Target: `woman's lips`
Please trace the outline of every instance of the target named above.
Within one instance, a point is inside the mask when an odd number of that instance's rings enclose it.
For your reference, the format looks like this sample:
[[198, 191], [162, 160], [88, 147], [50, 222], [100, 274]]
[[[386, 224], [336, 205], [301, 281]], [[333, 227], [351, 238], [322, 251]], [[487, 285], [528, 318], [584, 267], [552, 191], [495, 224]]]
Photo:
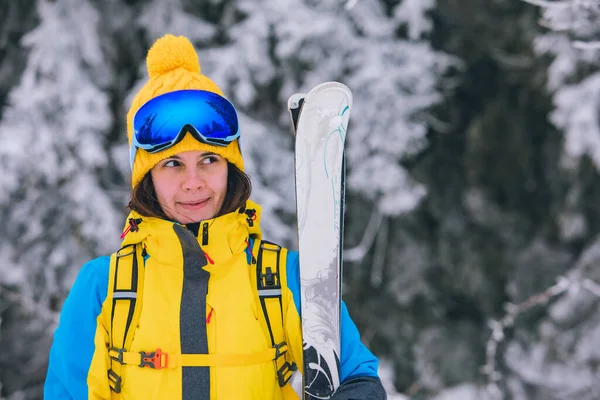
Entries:
[[196, 202], [181, 202], [179, 203], [181, 207], [187, 210], [197, 210], [203, 208], [207, 204], [210, 199], [211, 198], [204, 200]]

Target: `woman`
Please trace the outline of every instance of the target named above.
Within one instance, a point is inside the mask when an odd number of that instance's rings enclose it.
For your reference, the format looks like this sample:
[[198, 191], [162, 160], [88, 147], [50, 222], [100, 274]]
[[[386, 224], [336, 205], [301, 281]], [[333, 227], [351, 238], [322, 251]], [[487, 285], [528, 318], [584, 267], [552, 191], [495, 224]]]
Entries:
[[[110, 257], [101, 257], [86, 264], [82, 269], [63, 307], [51, 350], [44, 399], [297, 399], [289, 379], [297, 365], [302, 365], [302, 348], [299, 301], [298, 254], [263, 241], [260, 229], [260, 207], [249, 199], [251, 188], [239, 146], [239, 129], [235, 110], [212, 81], [200, 73], [200, 66], [193, 46], [186, 38], [167, 35], [153, 45], [147, 56], [149, 80], [136, 95], [128, 115], [128, 130], [132, 176], [131, 212], [122, 235], [122, 249]], [[341, 384], [332, 399], [385, 399], [385, 393], [377, 375], [378, 360], [361, 343], [356, 327], [343, 306], [340, 372]], [[278, 287], [277, 295], [261, 297], [260, 290]], [[283, 266], [273, 271], [265, 265]]]

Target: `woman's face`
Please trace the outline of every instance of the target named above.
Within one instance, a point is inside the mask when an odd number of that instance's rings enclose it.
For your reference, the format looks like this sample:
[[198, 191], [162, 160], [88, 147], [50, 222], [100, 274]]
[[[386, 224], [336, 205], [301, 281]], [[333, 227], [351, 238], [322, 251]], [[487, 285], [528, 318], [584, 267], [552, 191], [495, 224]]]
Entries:
[[213, 153], [200, 151], [186, 151], [162, 160], [151, 169], [151, 176], [157, 197], [163, 211], [169, 218], [183, 224], [197, 222], [215, 217], [220, 210], [226, 196], [228, 171], [227, 161], [219, 155]]

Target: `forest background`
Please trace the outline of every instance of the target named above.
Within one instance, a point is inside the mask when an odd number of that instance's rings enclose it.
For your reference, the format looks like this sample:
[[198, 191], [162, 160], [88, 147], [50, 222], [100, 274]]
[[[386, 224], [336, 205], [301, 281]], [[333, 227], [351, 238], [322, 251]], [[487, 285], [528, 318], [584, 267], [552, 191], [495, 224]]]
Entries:
[[145, 53], [154, 40], [167, 33], [188, 35], [198, 51], [203, 72], [215, 80], [240, 111], [244, 153], [254, 189], [253, 199], [263, 205], [265, 237], [294, 248], [296, 235], [293, 172], [293, 145], [286, 105], [288, 96], [328, 80], [342, 81], [353, 90], [355, 101], [348, 134], [344, 277], [344, 298], [365, 342], [381, 360], [381, 374], [391, 399], [467, 400], [472, 399], [583, 400], [600, 398], [600, 269], [600, 141], [599, 4], [589, 0], [97, 0], [0, 0], [0, 393], [2, 400], [41, 399], [49, 348], [63, 302], [81, 266], [90, 259], [113, 252], [118, 246], [130, 189], [125, 117], [132, 95], [146, 81]]

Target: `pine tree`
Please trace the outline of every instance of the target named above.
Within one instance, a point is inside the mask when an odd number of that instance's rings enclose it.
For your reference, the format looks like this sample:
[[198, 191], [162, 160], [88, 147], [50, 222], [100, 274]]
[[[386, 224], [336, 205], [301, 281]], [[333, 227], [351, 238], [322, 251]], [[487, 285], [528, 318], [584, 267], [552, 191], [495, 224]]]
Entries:
[[0, 212], [3, 229], [0, 235], [0, 285], [6, 305], [2, 307], [2, 334], [0, 345], [11, 350], [11, 358], [0, 358], [0, 379], [4, 384], [3, 390], [8, 393], [23, 390], [27, 399], [40, 396], [46, 366], [43, 355], [47, 350], [57, 319], [57, 313], [80, 267], [101, 252], [107, 253], [117, 246], [121, 221], [119, 207], [101, 185], [100, 170], [109, 168], [110, 148], [105, 139], [112, 122], [108, 96], [101, 89], [108, 75], [107, 65], [98, 39], [98, 12], [86, 1], [72, 0], [44, 1], [37, 1], [39, 24], [22, 38], [22, 45], [28, 49], [27, 61], [19, 82], [9, 94], [0, 125], [0, 169]]
[[[595, 350], [600, 314], [596, 310], [600, 295], [600, 277], [597, 272], [599, 215], [597, 207], [600, 159], [600, 125], [597, 116], [600, 99], [600, 75], [596, 71], [600, 60], [598, 56], [600, 8], [596, 2], [584, 0], [568, 0], [559, 2], [527, 1], [540, 7], [542, 31], [535, 39], [534, 46], [537, 57], [550, 58], [545, 89], [552, 99], [552, 109], [547, 118], [562, 136], [555, 151], [556, 170], [553, 174], [556, 188], [560, 187], [560, 200], [554, 200], [554, 243], [552, 248], [539, 249], [537, 253], [555, 254], [542, 262], [547, 265], [554, 263], [563, 264], [555, 288], [562, 287], [548, 298], [544, 309], [527, 332], [522, 326], [518, 336], [507, 343], [504, 358], [510, 370], [510, 394], [517, 399], [545, 399], [549, 398], [589, 400], [598, 398], [600, 391], [594, 366], [597, 355]], [[540, 254], [530, 264], [520, 266], [531, 270], [533, 264], [539, 264]]]

